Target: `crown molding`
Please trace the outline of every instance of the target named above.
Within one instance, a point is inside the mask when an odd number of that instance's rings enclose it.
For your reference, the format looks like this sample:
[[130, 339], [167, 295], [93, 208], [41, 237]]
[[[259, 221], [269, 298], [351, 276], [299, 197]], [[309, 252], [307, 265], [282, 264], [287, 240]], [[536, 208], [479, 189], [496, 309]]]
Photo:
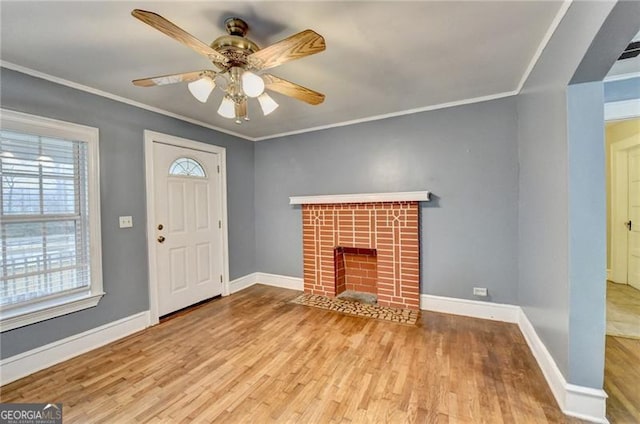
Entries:
[[565, 0], [562, 4], [556, 15], [551, 23], [532, 58], [521, 79], [515, 93], [519, 94], [534, 68], [546, 47], [572, 3], [573, 0]]
[[48, 74], [29, 68], [2, 60], [0, 60], [0, 67], [9, 69], [58, 84], [116, 101], [153, 112], [184, 121], [193, 124], [250, 141], [255, 141], [255, 139], [242, 134], [219, 127], [194, 119], [159, 108], [152, 106], [101, 90]]
[[276, 138], [284, 137], [299, 134], [352, 125], [391, 118], [400, 116], [416, 114], [417, 113], [442, 109], [477, 103], [514, 96], [518, 94], [517, 90], [500, 93], [456, 101], [417, 108], [362, 118], [331, 124], [276, 134], [255, 138], [254, 141], [261, 141]]

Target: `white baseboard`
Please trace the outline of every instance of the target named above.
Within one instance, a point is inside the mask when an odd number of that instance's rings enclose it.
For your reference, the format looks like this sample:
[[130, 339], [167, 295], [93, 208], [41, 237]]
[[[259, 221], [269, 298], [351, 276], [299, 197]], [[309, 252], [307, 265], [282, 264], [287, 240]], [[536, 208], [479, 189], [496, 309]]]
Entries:
[[7, 358], [0, 361], [0, 384], [3, 385], [79, 355], [120, 339], [149, 327], [150, 323], [150, 311], [144, 311], [61, 340], [56, 341], [32, 350]]
[[604, 390], [568, 384], [551, 355], [531, 324], [523, 310], [521, 308], [518, 325], [531, 351], [539, 365], [556, 400], [562, 411], [567, 415], [596, 423], [608, 423], [606, 416], [606, 403], [607, 395]]
[[256, 272], [236, 279], [229, 283], [230, 289], [230, 294], [233, 294], [256, 284], [261, 284], [276, 287], [303, 291], [304, 286], [303, 278], [273, 274], [258, 272]]
[[425, 310], [491, 320], [513, 323], [517, 323], [520, 310], [520, 306], [480, 301], [421, 294], [420, 297], [420, 309]]
[[566, 392], [565, 405], [562, 409], [565, 414], [571, 416], [594, 423], [609, 424], [606, 414], [606, 400], [608, 396], [604, 390], [575, 385], [566, 383], [565, 388]]
[[565, 391], [566, 381], [559, 369], [553, 358], [540, 338], [524, 312], [521, 310], [518, 322], [519, 328], [539, 366], [552, 392], [560, 407], [564, 410]]
[[258, 272], [256, 276], [256, 283], [277, 287], [289, 289], [302, 291], [304, 288], [303, 278], [295, 277]]
[[421, 309], [438, 312], [513, 323], [518, 325], [550, 388], [561, 410], [567, 415], [596, 423], [608, 423], [606, 416], [606, 401], [607, 395], [604, 390], [575, 385], [567, 383], [554, 360], [520, 306], [445, 297], [421, 294]]
[[257, 283], [257, 273], [252, 273], [236, 279], [229, 282], [229, 293], [232, 294], [238, 292], [251, 286]]

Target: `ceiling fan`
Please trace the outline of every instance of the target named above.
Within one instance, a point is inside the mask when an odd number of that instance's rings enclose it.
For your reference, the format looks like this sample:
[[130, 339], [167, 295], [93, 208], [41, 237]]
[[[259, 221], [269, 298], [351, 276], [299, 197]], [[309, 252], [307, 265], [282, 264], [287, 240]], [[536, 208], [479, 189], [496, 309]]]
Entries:
[[146, 10], [134, 9], [131, 14], [136, 18], [208, 58], [217, 69], [213, 70], [208, 69], [176, 74], [172, 74], [134, 80], [132, 84], [142, 87], [158, 86], [188, 81], [188, 88], [195, 98], [204, 104], [215, 87], [220, 84], [225, 94], [218, 111], [221, 116], [232, 119], [238, 124], [245, 120], [249, 120], [247, 109], [248, 98], [257, 98], [265, 117], [279, 106], [264, 90], [269, 90], [315, 105], [323, 103], [325, 95], [268, 73], [256, 74], [266, 70], [297, 59], [324, 51], [326, 47], [324, 37], [309, 29], [293, 35], [263, 49], [246, 37], [248, 26], [241, 18], [233, 17], [225, 19], [227, 35], [220, 36], [209, 45], [201, 41], [158, 14]]

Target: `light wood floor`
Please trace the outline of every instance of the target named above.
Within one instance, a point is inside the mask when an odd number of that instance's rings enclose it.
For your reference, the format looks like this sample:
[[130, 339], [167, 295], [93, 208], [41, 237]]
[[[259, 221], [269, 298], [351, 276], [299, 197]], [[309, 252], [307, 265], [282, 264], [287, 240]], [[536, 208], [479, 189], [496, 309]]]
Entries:
[[623, 424], [640, 423], [640, 340], [636, 339], [607, 336], [606, 341], [604, 389], [609, 396], [607, 400], [607, 417], [611, 424], [619, 423]]
[[623, 284], [619, 284], [607, 281], [607, 335], [615, 336], [628, 337], [640, 339], [640, 291], [629, 285]]
[[240, 423], [351, 423], [579, 423], [562, 414], [516, 325], [434, 313], [423, 313], [416, 327], [351, 316], [289, 303], [300, 292], [257, 285], [229, 297], [213, 301], [130, 337], [65, 362], [3, 387], [0, 395], [2, 402], [64, 402], [65, 423], [203, 422]]

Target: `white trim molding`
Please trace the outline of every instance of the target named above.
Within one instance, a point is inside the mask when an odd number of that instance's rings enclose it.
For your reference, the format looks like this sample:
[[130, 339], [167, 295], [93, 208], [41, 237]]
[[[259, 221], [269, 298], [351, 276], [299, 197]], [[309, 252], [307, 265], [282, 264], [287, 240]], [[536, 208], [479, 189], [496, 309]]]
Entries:
[[521, 309], [518, 323], [519, 327], [547, 382], [561, 410], [567, 415], [596, 423], [608, 423], [606, 416], [606, 400], [608, 396], [604, 390], [568, 384], [551, 355], [531, 324], [523, 310]]
[[438, 104], [377, 115], [351, 120], [297, 130], [257, 137], [253, 138], [252, 141], [260, 141], [300, 134], [353, 125], [396, 117], [437, 110], [472, 104], [510, 97], [517, 95], [520, 92], [517, 90], [504, 92], [471, 98]]
[[573, 0], [564, 0], [542, 39], [535, 53], [521, 78], [517, 88], [516, 93], [519, 94], [542, 54], [553, 35], [557, 29], [569, 8]]
[[229, 282], [229, 294], [233, 294], [252, 286], [256, 284], [257, 278], [258, 273], [252, 273], [241, 277], [240, 277]]
[[628, 231], [625, 223], [628, 219], [629, 190], [628, 171], [628, 154], [629, 150], [640, 145], [640, 141], [635, 136], [612, 143], [609, 149], [609, 155], [611, 175], [609, 188], [611, 193], [610, 234], [611, 238], [610, 253], [610, 269], [607, 274], [607, 278], [612, 281], [625, 284], [628, 282], [627, 274], [628, 266]]
[[632, 118], [640, 116], [640, 99], [631, 99], [622, 101], [605, 103], [604, 106], [604, 120], [607, 121], [620, 120]]
[[229, 283], [230, 289], [230, 293], [233, 294], [252, 286], [256, 284], [260, 284], [282, 288], [302, 291], [304, 287], [303, 279], [299, 277], [294, 277], [282, 275], [258, 272], [255, 272], [233, 280]]
[[302, 291], [304, 287], [303, 279], [299, 277], [293, 277], [281, 275], [258, 272], [256, 275], [256, 283], [270, 286]]
[[505, 322], [517, 324], [521, 332], [540, 368], [559, 406], [564, 414], [596, 423], [608, 423], [606, 416], [606, 401], [607, 395], [604, 390], [575, 385], [567, 383], [554, 360], [520, 306], [421, 294], [421, 309], [437, 312]]
[[430, 201], [430, 191], [414, 191], [412, 192], [399, 192], [377, 193], [344, 194], [328, 195], [292, 196], [289, 199], [291, 205], [303, 204], [326, 204], [349, 203], [393, 202], [404, 201]]
[[144, 311], [64, 339], [59, 340], [29, 351], [4, 359], [0, 361], [0, 384], [4, 385], [49, 367], [120, 339], [149, 327], [150, 323], [149, 311]]
[[420, 294], [420, 308], [423, 310], [464, 316], [504, 322], [513, 323], [517, 323], [520, 311], [520, 307], [515, 305], [504, 304], [481, 301], [453, 298], [424, 294]]
[[0, 311], [0, 331], [3, 332], [35, 323], [90, 308], [95, 307], [99, 302], [105, 293], [101, 292], [89, 294], [83, 292], [54, 298], [47, 301], [27, 305], [17, 308]]

